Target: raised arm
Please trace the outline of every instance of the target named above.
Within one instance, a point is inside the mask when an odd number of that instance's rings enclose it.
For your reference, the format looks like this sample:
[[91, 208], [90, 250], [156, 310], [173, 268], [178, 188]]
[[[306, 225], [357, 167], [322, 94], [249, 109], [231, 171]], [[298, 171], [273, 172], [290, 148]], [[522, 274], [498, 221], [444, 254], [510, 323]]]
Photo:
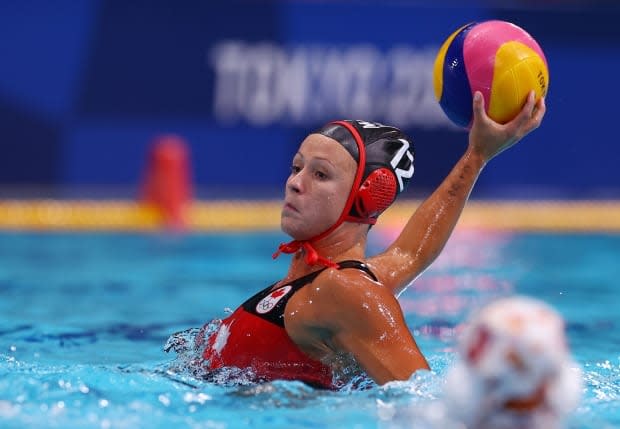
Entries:
[[434, 261], [444, 247], [458, 220], [480, 173], [488, 161], [498, 154], [516, 143], [522, 138], [540, 125], [545, 112], [544, 98], [535, 102], [534, 92], [531, 92], [522, 110], [517, 117], [507, 124], [498, 124], [488, 117], [485, 111], [483, 96], [479, 93], [475, 94], [473, 104], [474, 121], [469, 134], [469, 143], [466, 151], [449, 174], [435, 191], [416, 210], [395, 242], [382, 254], [372, 259], [372, 266], [384, 273], [383, 283], [398, 294]]

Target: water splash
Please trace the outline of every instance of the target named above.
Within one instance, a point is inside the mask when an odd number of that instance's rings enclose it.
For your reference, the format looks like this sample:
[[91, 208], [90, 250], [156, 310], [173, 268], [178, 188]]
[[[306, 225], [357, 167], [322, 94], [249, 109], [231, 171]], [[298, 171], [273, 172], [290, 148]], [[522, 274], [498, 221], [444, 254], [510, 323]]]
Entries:
[[218, 332], [222, 324], [222, 319], [214, 319], [199, 328], [191, 328], [172, 334], [168, 339], [163, 348], [166, 353], [172, 351], [177, 354], [176, 358], [168, 365], [167, 372], [170, 374], [188, 375], [195, 378], [204, 380], [209, 378], [210, 373], [207, 369], [202, 355], [204, 347], [210, 337]]
[[166, 366], [165, 372], [171, 377], [180, 377], [181, 382], [186, 382], [185, 376], [196, 380], [209, 382], [224, 386], [252, 385], [256, 379], [254, 372], [249, 368], [224, 367], [213, 370], [208, 368], [208, 363], [203, 356], [204, 348], [211, 337], [218, 334], [223, 324], [222, 319], [214, 319], [199, 328], [192, 328], [175, 333], [169, 337], [164, 346], [164, 351], [168, 352], [172, 351], [177, 354], [176, 358]]

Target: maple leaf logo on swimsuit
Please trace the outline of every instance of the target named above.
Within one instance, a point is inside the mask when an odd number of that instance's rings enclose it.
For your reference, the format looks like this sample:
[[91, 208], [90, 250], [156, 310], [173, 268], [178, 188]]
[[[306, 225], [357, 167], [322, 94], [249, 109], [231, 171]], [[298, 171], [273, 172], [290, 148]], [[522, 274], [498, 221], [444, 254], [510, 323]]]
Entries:
[[278, 289], [280, 290], [275, 291], [269, 295], [273, 298], [276, 298], [285, 294], [285, 293], [282, 289]]
[[279, 288], [262, 299], [256, 306], [256, 312], [262, 314], [267, 313], [273, 309], [276, 305], [292, 288], [290, 285]]

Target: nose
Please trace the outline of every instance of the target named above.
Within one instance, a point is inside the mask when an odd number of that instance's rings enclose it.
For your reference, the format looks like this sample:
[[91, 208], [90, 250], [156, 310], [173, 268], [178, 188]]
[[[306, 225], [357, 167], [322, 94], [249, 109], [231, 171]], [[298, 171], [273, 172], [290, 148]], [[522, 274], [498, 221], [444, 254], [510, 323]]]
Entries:
[[299, 193], [303, 192], [304, 188], [304, 178], [303, 180], [304, 173], [303, 169], [295, 174], [291, 174], [288, 179], [286, 185], [287, 189], [295, 193]]

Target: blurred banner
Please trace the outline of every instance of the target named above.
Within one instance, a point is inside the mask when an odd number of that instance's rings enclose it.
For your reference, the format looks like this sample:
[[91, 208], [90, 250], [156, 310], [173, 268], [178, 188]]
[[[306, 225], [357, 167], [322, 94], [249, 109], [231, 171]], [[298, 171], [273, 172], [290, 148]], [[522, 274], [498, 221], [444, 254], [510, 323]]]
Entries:
[[439, 46], [453, 30], [468, 22], [495, 19], [509, 20], [529, 31], [539, 41], [549, 61], [550, 79], [547, 116], [542, 127], [519, 145], [492, 162], [482, 176], [475, 195], [499, 197], [620, 197], [620, 176], [615, 167], [620, 154], [615, 135], [620, 87], [615, 78], [620, 66], [620, 8], [613, 3], [594, 5], [584, 2], [469, 2], [466, 8], [458, 2], [353, 0], [329, 1], [189, 0], [180, 2], [156, 0], [38, 0], [10, 1], [0, 2], [0, 186], [37, 185], [66, 187], [99, 185], [134, 186], [140, 182], [149, 145], [158, 134], [175, 134], [189, 142], [196, 188], [207, 190], [208, 195], [249, 197], [267, 194], [278, 195], [287, 175], [292, 156], [305, 135], [330, 119], [353, 118], [386, 122], [403, 128], [414, 138], [417, 164], [410, 195], [423, 194], [437, 185], [466, 147], [467, 135], [449, 123], [433, 97], [432, 65]]

